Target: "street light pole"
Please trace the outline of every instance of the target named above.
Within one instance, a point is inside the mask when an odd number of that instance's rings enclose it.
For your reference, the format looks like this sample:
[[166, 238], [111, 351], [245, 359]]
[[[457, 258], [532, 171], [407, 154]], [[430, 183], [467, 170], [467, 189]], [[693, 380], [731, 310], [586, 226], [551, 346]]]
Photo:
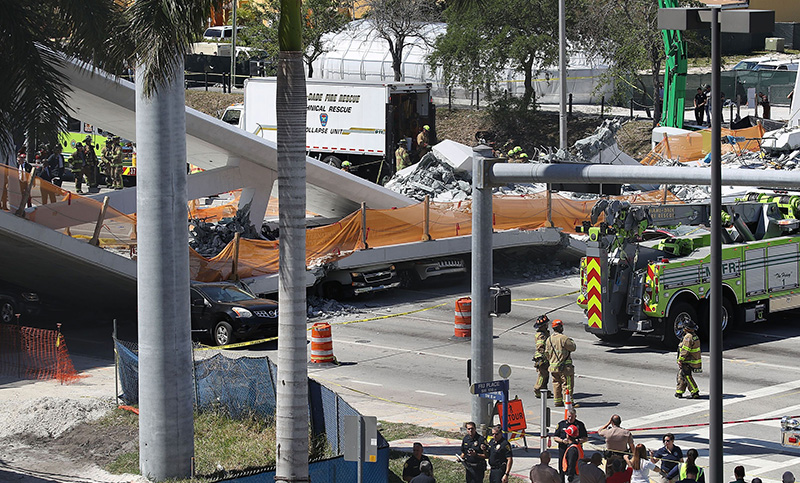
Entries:
[[708, 483], [722, 483], [724, 477], [722, 446], [723, 439], [722, 416], [722, 396], [723, 392], [722, 367], [722, 241], [721, 232], [722, 228], [720, 220], [722, 211], [721, 200], [721, 67], [719, 8], [714, 6], [711, 11], [712, 77], [711, 161], [711, 234], [710, 273], [711, 277], [709, 313], [709, 345], [710, 367], [709, 397], [710, 407]]

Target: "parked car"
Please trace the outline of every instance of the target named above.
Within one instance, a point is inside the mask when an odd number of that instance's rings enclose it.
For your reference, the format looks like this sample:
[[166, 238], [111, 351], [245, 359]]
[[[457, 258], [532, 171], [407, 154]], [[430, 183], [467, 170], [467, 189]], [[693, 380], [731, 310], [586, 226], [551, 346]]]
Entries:
[[227, 345], [239, 340], [278, 335], [278, 305], [276, 301], [256, 297], [242, 284], [227, 282], [206, 283], [192, 282], [190, 290], [191, 302], [191, 318], [192, 332], [210, 336], [216, 345]]
[[[203, 35], [204, 39], [209, 40], [220, 40], [231, 39], [233, 30], [232, 26], [214, 26], [206, 29]], [[237, 38], [242, 29], [241, 26], [237, 26]]]
[[734, 71], [747, 70], [753, 70], [760, 63], [764, 62], [773, 61], [774, 59], [773, 57], [765, 56], [756, 57], [748, 58], [742, 60], [736, 64], [733, 68]]
[[37, 315], [41, 312], [40, 299], [38, 294], [13, 284], [5, 282], [0, 282], [0, 322], [8, 324], [16, 321], [16, 314], [23, 316], [33, 316]]
[[757, 71], [798, 71], [799, 64], [795, 61], [779, 61], [771, 60], [769, 61], [764, 61], [757, 64], [752, 70]]

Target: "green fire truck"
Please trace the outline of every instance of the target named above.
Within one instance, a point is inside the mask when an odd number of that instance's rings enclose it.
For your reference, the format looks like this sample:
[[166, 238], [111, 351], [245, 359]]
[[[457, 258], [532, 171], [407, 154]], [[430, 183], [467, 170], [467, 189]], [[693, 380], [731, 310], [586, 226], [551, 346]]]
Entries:
[[[721, 324], [723, 329], [745, 323], [762, 322], [771, 313], [800, 307], [800, 196], [752, 193], [731, 203], [723, 203], [723, 211], [714, 222], [708, 203], [689, 204], [631, 205], [626, 202], [601, 200], [593, 207], [591, 221], [587, 221], [577, 230], [588, 235], [586, 256], [582, 258], [580, 268], [581, 290], [577, 302], [586, 314], [585, 330], [605, 341], [621, 343], [636, 333], [661, 339], [669, 347], [674, 348], [678, 341], [676, 330], [679, 322], [690, 319], [698, 323], [702, 331], [707, 331], [709, 324], [710, 255], [711, 229], [720, 229], [724, 245], [722, 249], [723, 306]], [[606, 219], [598, 224], [601, 213]]]
[[[113, 134], [88, 123], [69, 117], [67, 121], [67, 130], [60, 135], [59, 141], [62, 146], [62, 153], [68, 161], [75, 151], [77, 142], [84, 143], [86, 136], [92, 136], [92, 144], [99, 161], [102, 156], [102, 150], [106, 142]], [[135, 185], [136, 175], [136, 155], [133, 142], [126, 139], [121, 139], [121, 144], [123, 151], [123, 181], [126, 187]]]

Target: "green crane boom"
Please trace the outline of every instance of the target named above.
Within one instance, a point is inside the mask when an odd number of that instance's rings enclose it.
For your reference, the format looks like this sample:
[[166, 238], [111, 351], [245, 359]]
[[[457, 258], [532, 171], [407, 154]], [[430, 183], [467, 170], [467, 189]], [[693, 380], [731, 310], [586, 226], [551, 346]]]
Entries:
[[[666, 54], [664, 82], [664, 93], [660, 124], [664, 126], [682, 128], [684, 117], [685, 91], [687, 68], [687, 60], [686, 43], [683, 38], [682, 32], [678, 30], [661, 30]], [[678, 0], [659, 0], [659, 8], [673, 8], [678, 7]]]

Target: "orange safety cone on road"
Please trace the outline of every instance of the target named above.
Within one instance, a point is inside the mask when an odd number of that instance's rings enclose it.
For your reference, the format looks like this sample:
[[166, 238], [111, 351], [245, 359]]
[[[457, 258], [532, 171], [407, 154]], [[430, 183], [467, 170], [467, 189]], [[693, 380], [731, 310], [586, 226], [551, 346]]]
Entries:
[[464, 297], [458, 299], [455, 304], [455, 312], [454, 335], [456, 337], [471, 337], [471, 297]]
[[568, 419], [568, 415], [570, 410], [574, 408], [572, 400], [571, 394], [568, 388], [567, 387], [564, 391], [564, 401], [565, 413], [564, 420]]
[[332, 346], [331, 327], [329, 323], [325, 322], [321, 322], [313, 324], [311, 331], [311, 363], [331, 363], [335, 362]]

